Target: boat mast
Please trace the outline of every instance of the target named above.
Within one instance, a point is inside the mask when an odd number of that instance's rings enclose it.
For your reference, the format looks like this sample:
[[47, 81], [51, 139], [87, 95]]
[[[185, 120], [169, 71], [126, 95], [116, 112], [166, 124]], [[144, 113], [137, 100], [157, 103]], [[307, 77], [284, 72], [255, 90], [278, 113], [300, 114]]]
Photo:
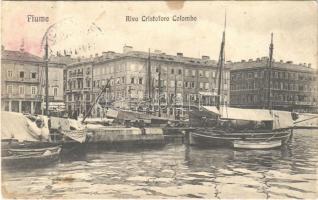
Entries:
[[112, 77], [107, 81], [106, 85], [103, 86], [100, 92], [96, 98], [93, 104], [92, 106], [91, 104], [91, 106], [86, 114], [83, 118], [82, 123], [84, 123], [85, 119], [90, 115], [93, 108], [99, 100], [101, 96], [101, 95], [105, 93], [106, 94], [106, 98], [107, 98], [107, 94], [106, 93], [108, 88], [109, 90], [110, 88], [110, 82], [112, 78]]
[[271, 42], [269, 48], [269, 55], [268, 72], [268, 98], [267, 107], [270, 111], [272, 109], [271, 94], [271, 71], [273, 59], [273, 33], [271, 33]]
[[225, 39], [226, 21], [226, 12], [225, 14], [225, 19], [224, 28], [223, 32], [221, 45], [219, 57], [218, 64], [219, 69], [218, 84], [217, 97], [216, 102], [216, 106], [218, 110], [220, 110], [221, 96], [221, 88], [223, 75], [224, 59], [224, 53]]
[[161, 109], [160, 111], [161, 107], [161, 99], [160, 101], [161, 97], [161, 65], [159, 65], [158, 71], [159, 69], [158, 76], [158, 116], [161, 117]]
[[177, 108], [176, 110], [177, 102], [177, 78], [175, 74], [175, 78], [174, 91], [174, 119], [176, 119], [176, 114]]
[[150, 47], [148, 50], [148, 71], [147, 69], [148, 75], [148, 99], [151, 103], [151, 91], [152, 93], [151, 88], [151, 80], [152, 82], [151, 75], [151, 67], [150, 52]]
[[45, 91], [46, 107], [45, 114], [48, 115], [49, 115], [48, 109], [49, 107], [49, 100], [48, 85], [49, 84], [48, 77], [48, 39], [46, 35], [45, 53], [45, 78], [46, 82], [45, 83]]

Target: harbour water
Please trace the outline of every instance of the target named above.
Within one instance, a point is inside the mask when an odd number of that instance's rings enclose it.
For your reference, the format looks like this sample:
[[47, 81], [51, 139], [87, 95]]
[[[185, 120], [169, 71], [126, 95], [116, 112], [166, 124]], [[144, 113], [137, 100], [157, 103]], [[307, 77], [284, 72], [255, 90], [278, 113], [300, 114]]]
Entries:
[[281, 149], [271, 150], [252, 150], [214, 149], [204, 149], [196, 147], [172, 143], [159, 148], [144, 148], [120, 150], [91, 150], [79, 157], [66, 157], [59, 163], [51, 167], [36, 169], [2, 171], [2, 192], [5, 197], [30, 198], [150, 198], [259, 198], [318, 198], [317, 192], [318, 130], [296, 130], [290, 145]]

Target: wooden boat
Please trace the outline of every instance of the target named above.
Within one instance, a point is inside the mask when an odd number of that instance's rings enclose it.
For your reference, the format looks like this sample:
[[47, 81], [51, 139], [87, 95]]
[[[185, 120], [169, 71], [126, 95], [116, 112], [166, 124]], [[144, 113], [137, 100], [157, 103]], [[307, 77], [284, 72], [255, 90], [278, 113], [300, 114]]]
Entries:
[[[222, 92], [222, 82], [224, 63], [225, 28], [224, 28], [218, 65], [218, 89], [215, 97], [216, 101], [216, 106], [200, 106], [199, 109], [189, 114], [190, 118], [190, 123], [193, 122], [198, 128], [194, 131], [189, 133], [188, 138], [190, 144], [212, 147], [219, 146], [227, 146], [235, 148], [254, 149], [268, 149], [280, 147], [283, 144], [289, 140], [293, 123], [292, 114], [289, 112], [272, 110], [270, 98], [271, 94], [271, 90], [270, 77], [268, 84], [268, 105], [267, 109], [249, 109], [233, 108], [221, 104]], [[273, 50], [273, 35], [271, 35], [271, 39], [268, 70], [271, 70]]]
[[213, 131], [205, 129], [197, 129], [194, 131], [189, 133], [189, 143], [192, 145], [199, 145], [202, 147], [229, 147], [243, 149], [270, 149], [279, 147], [286, 143], [290, 139], [291, 131], [287, 129], [286, 130], [268, 131], [263, 131], [251, 130], [248, 132], [240, 132], [236, 131], [224, 132], [216, 130]]
[[11, 168], [30, 168], [46, 166], [55, 163], [59, 160], [60, 156], [61, 149], [60, 145], [55, 147], [43, 148], [34, 148], [8, 149], [8, 153], [6, 157], [2, 157], [2, 167]]

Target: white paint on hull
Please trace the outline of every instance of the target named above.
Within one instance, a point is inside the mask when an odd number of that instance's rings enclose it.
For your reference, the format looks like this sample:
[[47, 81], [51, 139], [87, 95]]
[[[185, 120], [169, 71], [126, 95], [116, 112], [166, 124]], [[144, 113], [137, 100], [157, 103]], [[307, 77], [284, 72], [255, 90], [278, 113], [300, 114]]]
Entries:
[[282, 141], [280, 140], [278, 141], [273, 141], [261, 142], [243, 141], [233, 141], [233, 144], [234, 148], [247, 149], [270, 149], [280, 147], [282, 145]]

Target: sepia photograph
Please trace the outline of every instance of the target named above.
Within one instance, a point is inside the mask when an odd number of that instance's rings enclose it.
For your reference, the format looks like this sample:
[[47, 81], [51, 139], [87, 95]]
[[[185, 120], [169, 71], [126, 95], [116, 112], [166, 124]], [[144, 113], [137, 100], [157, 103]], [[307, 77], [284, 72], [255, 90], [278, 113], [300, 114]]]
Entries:
[[1, 194], [3, 199], [258, 199], [318, 199], [318, 189], [318, 8], [317, 1], [1, 1]]

